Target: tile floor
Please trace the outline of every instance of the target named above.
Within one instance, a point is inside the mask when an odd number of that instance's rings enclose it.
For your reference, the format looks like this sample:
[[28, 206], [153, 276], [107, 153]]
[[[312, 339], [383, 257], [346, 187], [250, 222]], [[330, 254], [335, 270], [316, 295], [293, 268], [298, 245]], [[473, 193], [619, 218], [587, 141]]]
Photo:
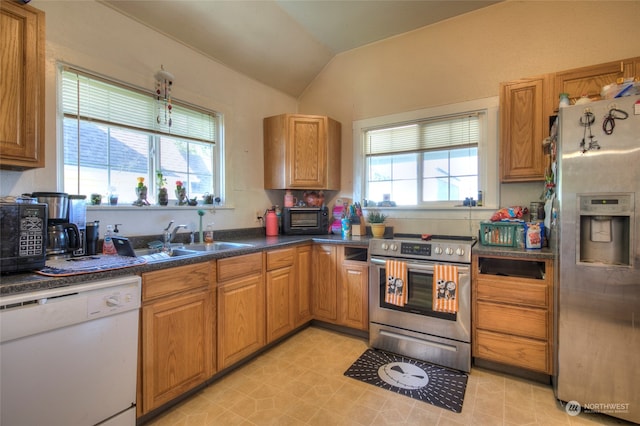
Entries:
[[469, 377], [462, 413], [455, 413], [343, 376], [344, 371], [367, 349], [367, 342], [362, 339], [315, 327], [309, 327], [276, 346], [148, 423], [153, 426], [266, 425], [481, 425], [618, 425], [627, 423], [607, 416], [581, 414], [572, 418], [557, 404], [551, 387], [481, 369], [472, 369]]

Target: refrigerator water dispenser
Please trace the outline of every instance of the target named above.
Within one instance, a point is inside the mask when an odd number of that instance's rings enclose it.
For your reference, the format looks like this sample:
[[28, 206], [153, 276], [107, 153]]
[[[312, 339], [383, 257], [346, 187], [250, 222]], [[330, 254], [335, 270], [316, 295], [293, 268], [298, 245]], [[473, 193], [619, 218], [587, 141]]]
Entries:
[[603, 194], [596, 195], [578, 195], [579, 211], [579, 219], [576, 223], [579, 227], [578, 238], [577, 263], [631, 266], [631, 251], [631, 235], [633, 212], [633, 194]]

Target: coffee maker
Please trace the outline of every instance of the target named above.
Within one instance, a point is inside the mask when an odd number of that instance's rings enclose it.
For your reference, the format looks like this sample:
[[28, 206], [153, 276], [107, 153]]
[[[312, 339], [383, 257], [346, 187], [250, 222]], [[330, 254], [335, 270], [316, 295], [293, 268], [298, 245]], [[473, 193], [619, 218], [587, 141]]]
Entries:
[[32, 197], [37, 198], [39, 203], [46, 203], [48, 206], [48, 233], [46, 253], [47, 257], [73, 255], [73, 252], [80, 248], [80, 235], [77, 224], [69, 222], [69, 196], [67, 193], [53, 192], [33, 192]]

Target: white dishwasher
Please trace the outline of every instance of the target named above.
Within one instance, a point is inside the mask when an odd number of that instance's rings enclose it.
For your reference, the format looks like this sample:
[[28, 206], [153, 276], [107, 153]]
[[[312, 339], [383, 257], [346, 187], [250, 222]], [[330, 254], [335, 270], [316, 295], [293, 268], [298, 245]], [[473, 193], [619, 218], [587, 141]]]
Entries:
[[141, 279], [135, 275], [24, 294], [0, 297], [0, 426], [31, 426], [35, 425], [64, 426], [121, 425], [134, 426], [136, 422], [136, 397], [138, 326], [141, 297]]

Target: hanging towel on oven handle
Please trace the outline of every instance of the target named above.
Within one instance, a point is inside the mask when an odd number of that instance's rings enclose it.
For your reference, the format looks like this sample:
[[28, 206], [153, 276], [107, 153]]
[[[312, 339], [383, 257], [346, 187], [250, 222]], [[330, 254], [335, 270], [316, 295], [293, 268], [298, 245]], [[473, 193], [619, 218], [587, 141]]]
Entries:
[[438, 312], [453, 313], [457, 313], [458, 309], [458, 267], [454, 265], [444, 264], [434, 264], [433, 283], [433, 310]]
[[407, 266], [406, 262], [395, 260], [386, 260], [386, 274], [385, 297], [385, 302], [391, 304], [402, 307], [407, 303], [408, 299]]

